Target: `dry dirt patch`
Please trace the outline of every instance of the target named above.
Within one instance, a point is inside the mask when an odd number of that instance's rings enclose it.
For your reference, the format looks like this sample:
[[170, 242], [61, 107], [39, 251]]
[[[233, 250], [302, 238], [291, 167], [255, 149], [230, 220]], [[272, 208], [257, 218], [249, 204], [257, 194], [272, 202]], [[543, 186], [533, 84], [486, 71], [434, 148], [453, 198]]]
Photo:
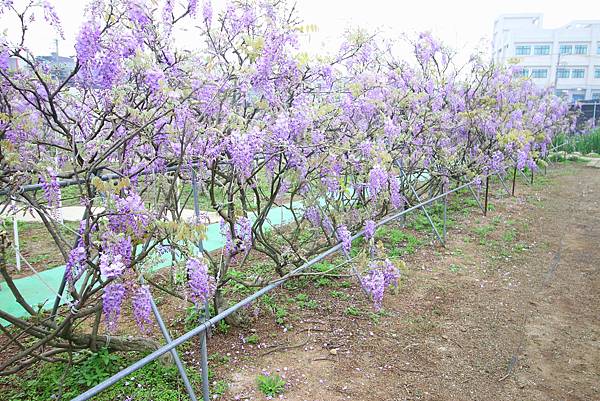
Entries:
[[[235, 365], [220, 369], [219, 374], [231, 384], [225, 399], [264, 399], [254, 384], [257, 377], [263, 370], [282, 375], [288, 383], [283, 399], [302, 400], [600, 400], [600, 173], [573, 163], [552, 171], [532, 187], [518, 186], [516, 198], [497, 198], [492, 201], [496, 209], [485, 217], [473, 213], [451, 230], [448, 248], [424, 247], [408, 258], [408, 270], [402, 288], [394, 295], [387, 295], [384, 306], [388, 314], [377, 322], [364, 316], [350, 317], [341, 310], [329, 307], [325, 313], [312, 313], [322, 324], [298, 321], [292, 330], [269, 339], [273, 342], [282, 341], [292, 347], [270, 352], [258, 350]], [[309, 327], [319, 327], [320, 331], [309, 331]]]

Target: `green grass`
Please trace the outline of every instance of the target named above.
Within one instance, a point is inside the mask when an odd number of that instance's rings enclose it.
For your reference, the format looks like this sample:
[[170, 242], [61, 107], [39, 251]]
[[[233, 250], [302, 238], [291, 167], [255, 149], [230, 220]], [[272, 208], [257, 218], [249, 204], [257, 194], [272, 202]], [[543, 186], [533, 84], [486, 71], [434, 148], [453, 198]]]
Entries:
[[396, 228], [383, 228], [377, 231], [376, 238], [379, 239], [384, 240], [389, 243], [390, 247], [389, 246], [388, 257], [395, 258], [408, 254], [413, 254], [423, 241], [411, 234]]
[[259, 389], [265, 396], [270, 397], [274, 397], [278, 395], [283, 393], [285, 389], [285, 382], [280, 376], [275, 374], [269, 375], [264, 374], [257, 377], [257, 384]]
[[583, 154], [592, 153], [600, 153], [600, 129], [599, 129], [587, 134], [574, 134], [572, 135], [560, 134], [554, 137], [553, 142], [553, 147], [561, 146], [557, 151], [565, 151], [569, 153], [575, 152], [579, 152]]
[[[84, 354], [75, 355], [74, 360], [81, 359], [69, 369], [66, 363], [44, 363], [33, 369], [11, 376], [1, 378], [2, 384], [10, 384], [9, 389], [5, 388], [1, 398], [13, 401], [45, 401], [57, 399], [58, 392], [62, 391], [62, 400], [68, 400], [78, 395], [87, 389], [99, 383], [133, 362], [140, 355], [134, 354], [127, 356], [121, 354], [109, 353], [104, 349], [97, 353], [88, 355]], [[96, 396], [94, 401], [123, 401], [128, 399], [132, 401], [152, 400], [157, 401], [178, 401], [188, 398], [175, 365], [165, 365], [158, 361], [154, 361]], [[193, 386], [199, 390], [201, 386], [201, 377], [196, 369], [188, 368], [186, 372]], [[221, 395], [226, 387], [218, 382], [214, 387], [214, 394]], [[62, 390], [60, 386], [62, 381]]]
[[348, 316], [352, 316], [355, 317], [361, 315], [361, 311], [357, 307], [351, 306], [346, 309], [346, 313]]

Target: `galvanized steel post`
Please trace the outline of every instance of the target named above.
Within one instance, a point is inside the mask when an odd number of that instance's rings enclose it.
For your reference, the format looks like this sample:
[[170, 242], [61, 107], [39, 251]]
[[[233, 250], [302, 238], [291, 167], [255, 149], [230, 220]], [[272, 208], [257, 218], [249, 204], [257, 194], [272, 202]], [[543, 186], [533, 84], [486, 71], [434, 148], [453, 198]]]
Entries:
[[485, 195], [484, 214], [485, 215], [487, 215], [488, 207], [488, 202], [489, 184], [489, 176], [490, 175], [486, 176], [486, 182]]
[[447, 228], [447, 195], [444, 196], [443, 209], [443, 237], [444, 243], [446, 242]]
[[[184, 385], [189, 396], [192, 401], [197, 401], [195, 393], [187, 375], [184, 367], [175, 348], [171, 348], [170, 352], [172, 356], [180, 375], [184, 383]], [[152, 311], [156, 319], [162, 334], [168, 344], [172, 343], [172, 339], [163, 321], [153, 298], [150, 294], [150, 300]]]
[[512, 188], [512, 196], [516, 195], [515, 194], [516, 176], [516, 166], [515, 166], [513, 171]]
[[[200, 334], [200, 346], [201, 368], [203, 396], [204, 401], [209, 401], [210, 399], [209, 381], [208, 372], [208, 363], [207, 340], [207, 332], [203, 330]], [[194, 213], [196, 218], [198, 219], [200, 214], [199, 205], [199, 199], [195, 169], [192, 166], [192, 187], [194, 203]], [[210, 318], [210, 314], [208, 302], [204, 302], [204, 316], [200, 323], [202, 323]], [[202, 239], [198, 244], [199, 253], [204, 252]]]

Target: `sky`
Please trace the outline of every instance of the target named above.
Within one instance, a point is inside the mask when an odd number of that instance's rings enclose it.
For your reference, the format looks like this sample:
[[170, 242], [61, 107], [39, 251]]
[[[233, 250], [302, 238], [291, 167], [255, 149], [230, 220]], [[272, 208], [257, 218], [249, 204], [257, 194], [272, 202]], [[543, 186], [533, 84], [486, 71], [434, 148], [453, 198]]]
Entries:
[[[467, 56], [476, 48], [489, 50], [494, 20], [502, 13], [543, 13], [544, 28], [554, 28], [564, 25], [573, 20], [600, 19], [600, 0], [580, 0], [573, 3], [555, 0], [459, 0], [445, 1], [419, 0], [415, 1], [387, 0], [296, 0], [299, 17], [307, 24], [315, 24], [318, 28], [317, 32], [311, 34], [311, 48], [327, 47], [334, 43], [339, 43], [340, 37], [348, 27], [361, 27], [370, 31], [379, 31], [389, 37], [400, 37], [403, 33], [412, 34], [424, 31], [431, 31], [444, 42]], [[73, 41], [82, 22], [85, 0], [49, 0], [54, 4], [61, 19], [65, 33], [65, 40], [59, 42], [59, 54], [67, 56], [74, 55]], [[36, 55], [48, 54], [54, 51], [56, 35], [41, 27], [37, 27], [29, 32], [30, 36], [29, 46]], [[0, 18], [0, 31], [7, 29], [12, 33], [16, 33], [15, 24]], [[212, 0], [216, 8], [226, 0]], [[16, 5], [27, 0], [13, 0]]]

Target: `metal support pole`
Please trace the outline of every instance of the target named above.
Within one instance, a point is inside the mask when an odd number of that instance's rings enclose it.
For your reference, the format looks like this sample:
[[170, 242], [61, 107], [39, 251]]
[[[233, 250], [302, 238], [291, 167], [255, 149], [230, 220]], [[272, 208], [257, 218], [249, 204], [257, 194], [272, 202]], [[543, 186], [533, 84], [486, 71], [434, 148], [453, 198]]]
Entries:
[[[431, 218], [429, 214], [424, 206], [419, 207], [424, 213], [428, 221], [431, 226], [434, 233], [441, 244], [443, 246], [445, 246], [445, 242], [440, 235]], [[413, 194], [417, 200], [418, 203], [422, 203], [419, 196], [416, 191], [412, 184], [407, 180], [408, 181], [406, 181]], [[404, 176], [404, 173], [401, 169], [401, 171]]]
[[512, 196], [516, 195], [515, 194], [516, 176], [516, 166], [515, 166], [513, 171], [512, 188]]
[[[21, 270], [21, 263], [20, 246], [18, 226], [18, 220], [16, 214], [13, 217], [13, 231], [15, 255], [16, 267], [17, 271], [20, 272]], [[16, 210], [15, 202], [14, 200], [12, 201], [13, 211]]]
[[506, 187], [506, 183], [500, 173], [496, 173], [501, 183], [501, 184], [506, 192], [510, 197], [511, 193], [507, 186]]
[[447, 196], [448, 195], [444, 196], [443, 209], [443, 237], [444, 243], [446, 242], [447, 232]]
[[[207, 333], [204, 331], [200, 333], [200, 348], [201, 368], [203, 397], [204, 401], [209, 401], [210, 399], [209, 381], [208, 374], [208, 363], [207, 340]], [[196, 175], [194, 168], [192, 166], [192, 185], [194, 204], [194, 213], [196, 218], [198, 218], [200, 213], [199, 206], [199, 198]], [[201, 319], [200, 323], [210, 319], [209, 302], [204, 302], [204, 315]], [[204, 251], [202, 239], [197, 245], [200, 254]]]
[[526, 184], [529, 185], [529, 181], [530, 181], [529, 177], [527, 177], [527, 176], [522, 170], [518, 170], [520, 174], [524, 179]]
[[[63, 294], [66, 287], [67, 279], [67, 271], [66, 269], [63, 275], [54, 304], [52, 309], [51, 316], [52, 322], [55, 319], [60, 303]], [[89, 216], [89, 209], [86, 207], [81, 221], [86, 221]], [[80, 239], [78, 234], [74, 242], [73, 249], [77, 246]]]
[[[180, 375], [184, 383], [184, 385], [189, 396], [192, 401], [197, 401], [195, 393], [187, 375], [184, 367], [175, 348], [172, 348], [170, 351]], [[161, 332], [167, 343], [169, 344], [173, 341], [162, 319], [154, 300], [150, 294], [150, 301], [152, 310], [155, 317], [159, 326]]]
[[488, 208], [488, 201], [489, 183], [489, 176], [490, 175], [486, 176], [486, 180], [485, 197], [484, 212], [484, 216], [488, 215], [487, 214]]
[[480, 201], [479, 197], [477, 195], [473, 189], [471, 185], [472, 184], [468, 184], [467, 186], [469, 189], [471, 193], [476, 201], [478, 206], [481, 210], [483, 213], [484, 209], [484, 208]]

